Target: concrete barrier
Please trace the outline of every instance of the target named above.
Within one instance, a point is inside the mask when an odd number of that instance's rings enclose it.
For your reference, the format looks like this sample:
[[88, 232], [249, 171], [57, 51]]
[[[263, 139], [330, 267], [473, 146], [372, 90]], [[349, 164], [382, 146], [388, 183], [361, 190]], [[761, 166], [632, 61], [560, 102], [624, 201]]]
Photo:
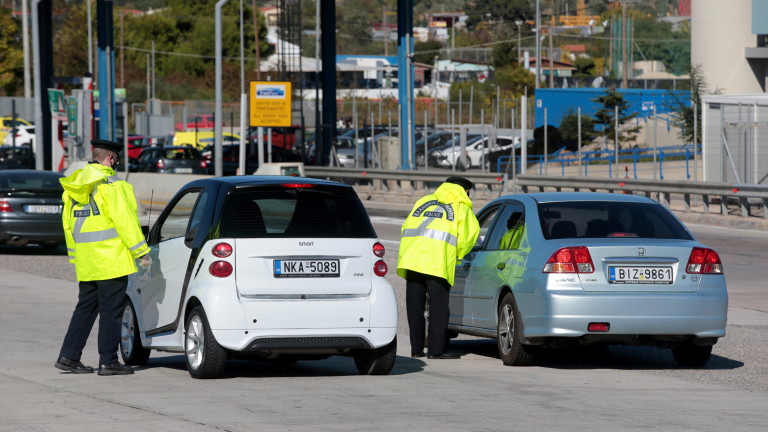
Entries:
[[[138, 211], [145, 214], [151, 207], [153, 214], [162, 209], [183, 186], [192, 181], [212, 177], [207, 175], [168, 174], [147, 173], [130, 173], [126, 179], [133, 186], [135, 195], [140, 206], [144, 209], [143, 213], [141, 207]], [[121, 177], [125, 173], [118, 173]]]

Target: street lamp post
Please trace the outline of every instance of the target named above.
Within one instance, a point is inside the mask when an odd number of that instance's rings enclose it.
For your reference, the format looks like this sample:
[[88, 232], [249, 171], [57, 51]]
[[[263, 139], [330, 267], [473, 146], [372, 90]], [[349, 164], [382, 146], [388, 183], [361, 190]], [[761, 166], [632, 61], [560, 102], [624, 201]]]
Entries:
[[518, 35], [517, 52], [518, 50], [517, 57], [518, 63], [520, 63], [521, 59], [521, 27], [524, 21], [520, 20], [516, 20], [515, 23], [517, 27], [518, 31]]

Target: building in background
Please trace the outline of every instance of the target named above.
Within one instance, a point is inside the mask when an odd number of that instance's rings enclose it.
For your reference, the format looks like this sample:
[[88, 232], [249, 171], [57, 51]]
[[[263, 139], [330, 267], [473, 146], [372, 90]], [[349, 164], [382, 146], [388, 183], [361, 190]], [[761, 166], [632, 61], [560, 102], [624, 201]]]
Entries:
[[703, 1], [691, 2], [692, 29], [691, 40], [691, 62], [693, 66], [700, 65], [703, 76], [710, 91], [716, 89], [725, 94], [746, 94], [765, 93], [768, 77], [768, 0], [731, 0], [727, 2]]

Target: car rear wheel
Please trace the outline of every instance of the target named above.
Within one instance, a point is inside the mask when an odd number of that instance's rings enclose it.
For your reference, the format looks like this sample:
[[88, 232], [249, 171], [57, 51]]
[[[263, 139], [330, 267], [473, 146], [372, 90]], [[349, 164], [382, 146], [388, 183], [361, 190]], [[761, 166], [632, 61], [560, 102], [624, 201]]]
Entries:
[[124, 363], [131, 365], [138, 366], [146, 364], [150, 356], [151, 350], [142, 346], [137, 316], [131, 301], [126, 298], [121, 323], [121, 338], [120, 343], [121, 353]]
[[510, 366], [524, 366], [533, 364], [534, 358], [529, 349], [522, 343], [523, 337], [522, 320], [512, 293], [507, 293], [503, 298], [498, 311], [497, 343], [499, 354], [504, 364]]
[[215, 378], [221, 376], [224, 370], [227, 356], [225, 350], [217, 343], [208, 323], [206, 315], [202, 307], [197, 305], [192, 311], [187, 321], [184, 348], [187, 368], [191, 376], [198, 379]]
[[712, 347], [711, 345], [701, 346], [689, 342], [680, 345], [677, 347], [672, 349], [673, 356], [679, 366], [686, 367], [700, 367], [707, 363], [711, 355]]
[[396, 358], [397, 339], [396, 337], [388, 344], [379, 348], [365, 351], [355, 357], [355, 364], [360, 374], [367, 375], [388, 375], [393, 368]]

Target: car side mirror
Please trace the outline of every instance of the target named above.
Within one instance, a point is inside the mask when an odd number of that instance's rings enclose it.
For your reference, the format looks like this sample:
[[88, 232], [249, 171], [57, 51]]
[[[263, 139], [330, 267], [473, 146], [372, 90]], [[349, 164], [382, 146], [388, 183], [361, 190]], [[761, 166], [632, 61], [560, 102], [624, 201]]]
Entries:
[[196, 226], [186, 233], [186, 234], [184, 238], [184, 243], [188, 248], [192, 248], [192, 245], [197, 233], [198, 229]]

